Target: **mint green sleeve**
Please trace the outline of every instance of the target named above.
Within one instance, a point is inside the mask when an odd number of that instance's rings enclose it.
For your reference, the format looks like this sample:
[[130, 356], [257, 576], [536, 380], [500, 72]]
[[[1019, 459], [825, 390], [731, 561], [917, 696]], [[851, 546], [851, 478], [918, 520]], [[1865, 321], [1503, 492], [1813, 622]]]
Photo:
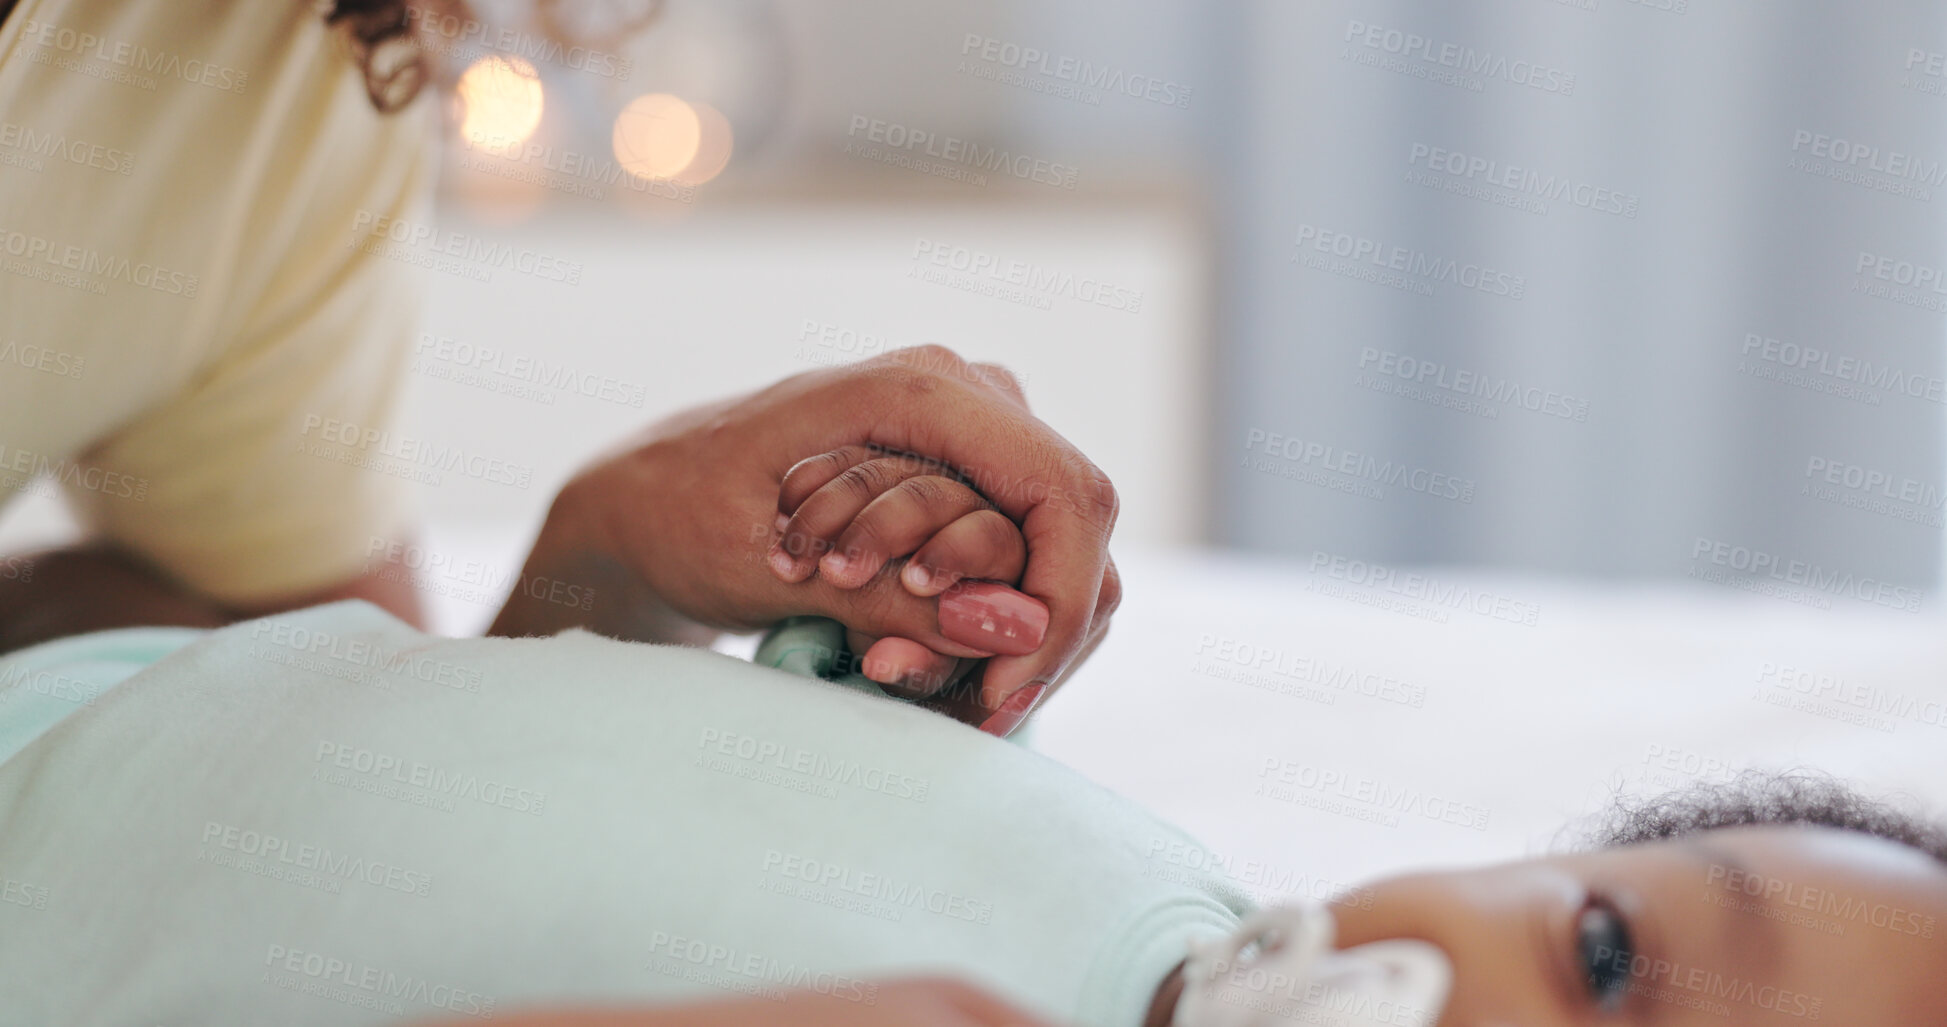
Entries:
[[771, 628], [751, 660], [758, 665], [825, 680], [883, 698], [894, 698], [856, 669], [855, 660], [845, 646], [845, 629], [839, 622], [821, 617], [801, 616], [787, 619]]
[[201, 629], [153, 627], [109, 630], [53, 640], [0, 657], [0, 764], [6, 761], [78, 710], [91, 706], [116, 685], [207, 633]]

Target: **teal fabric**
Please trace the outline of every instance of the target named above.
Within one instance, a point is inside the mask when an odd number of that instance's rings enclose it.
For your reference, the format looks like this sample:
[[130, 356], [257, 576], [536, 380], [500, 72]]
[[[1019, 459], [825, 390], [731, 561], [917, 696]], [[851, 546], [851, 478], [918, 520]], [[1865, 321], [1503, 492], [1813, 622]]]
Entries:
[[[92, 706], [125, 679], [208, 633], [200, 629], [148, 627], [102, 631], [58, 639], [0, 657], [0, 762], [7, 760], [80, 709]], [[855, 670], [855, 658], [845, 650], [843, 625], [824, 617], [795, 617], [774, 626], [760, 646], [752, 662], [804, 676], [818, 678], [882, 698], [895, 698]]]
[[[0, 763], [5, 761], [77, 710], [89, 706], [126, 678], [206, 634], [203, 630], [184, 628], [133, 628], [98, 632], [54, 640], [0, 658]], [[876, 697], [899, 699], [856, 671], [856, 657], [846, 650], [843, 625], [827, 618], [806, 616], [785, 619], [768, 632], [753, 658], [753, 663], [827, 681]]]
[[766, 635], [752, 659], [755, 664], [828, 681], [875, 696], [893, 698], [878, 685], [856, 670], [856, 657], [847, 651], [845, 644], [845, 628], [837, 621], [819, 617], [804, 616], [785, 619]]
[[784, 625], [763, 643], [763, 666], [698, 649], [625, 643], [574, 630], [549, 638], [434, 638], [365, 603], [346, 601], [206, 632], [118, 633], [67, 640], [5, 661], [15, 698], [66, 703], [20, 719], [9, 737], [39, 736], [0, 765], [0, 868], [18, 893], [46, 898], [45, 910], [0, 902], [0, 935], [35, 942], [0, 946], [0, 987], [10, 1023], [295, 1023], [366, 1027], [552, 1004], [648, 1004], [799, 988], [870, 1002], [879, 981], [947, 971], [1071, 1027], [1133, 1027], [1190, 942], [1226, 937], [1252, 904], [1214, 871], [1170, 864], [1194, 839], [1061, 765], [910, 703], [884, 701], [852, 680], [835, 624], [806, 621]]
[[203, 630], [184, 628], [137, 628], [103, 631], [54, 640], [0, 657], [0, 764], [81, 709], [91, 707], [123, 680], [207, 634]]

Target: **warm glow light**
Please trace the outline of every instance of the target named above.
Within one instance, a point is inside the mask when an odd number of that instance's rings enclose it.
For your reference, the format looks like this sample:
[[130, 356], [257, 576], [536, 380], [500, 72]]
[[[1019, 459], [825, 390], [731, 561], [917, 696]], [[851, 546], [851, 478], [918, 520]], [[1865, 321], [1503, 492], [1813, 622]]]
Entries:
[[702, 185], [717, 176], [725, 167], [731, 158], [734, 140], [732, 128], [726, 117], [712, 105], [698, 102], [692, 105], [699, 119], [701, 131], [699, 148], [693, 159], [675, 176], [678, 181], [694, 186]]
[[643, 179], [673, 179], [696, 159], [702, 146], [703, 125], [696, 110], [676, 96], [657, 93], [640, 96], [631, 101], [616, 118], [613, 131], [613, 150], [617, 162], [631, 174]]
[[522, 58], [493, 55], [476, 60], [461, 76], [456, 88], [464, 109], [461, 133], [469, 143], [495, 149], [513, 147], [525, 142], [540, 124], [544, 106], [544, 91], [534, 66]]

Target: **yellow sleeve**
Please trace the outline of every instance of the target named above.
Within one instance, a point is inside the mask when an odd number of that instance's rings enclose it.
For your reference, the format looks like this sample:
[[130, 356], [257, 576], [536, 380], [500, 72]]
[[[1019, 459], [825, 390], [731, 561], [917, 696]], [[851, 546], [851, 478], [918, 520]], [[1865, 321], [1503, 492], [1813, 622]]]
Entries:
[[140, 502], [71, 487], [67, 496], [90, 529], [142, 555], [184, 583], [223, 602], [246, 603], [294, 597], [342, 583], [362, 570], [374, 537], [392, 537], [409, 521], [408, 485], [354, 447], [318, 446], [323, 425], [354, 425], [359, 433], [389, 431], [401, 395], [422, 295], [419, 270], [367, 245], [372, 236], [354, 231], [376, 215], [429, 223], [433, 153], [428, 121], [433, 89], [404, 111], [384, 116], [371, 108], [349, 62], [329, 60], [291, 83], [293, 107], [258, 163], [240, 154], [211, 155], [210, 167], [236, 176], [236, 163], [258, 166], [241, 185], [256, 191], [240, 224], [235, 295], [215, 353], [186, 388], [124, 424], [84, 456], [87, 463], [134, 478], [145, 490]]

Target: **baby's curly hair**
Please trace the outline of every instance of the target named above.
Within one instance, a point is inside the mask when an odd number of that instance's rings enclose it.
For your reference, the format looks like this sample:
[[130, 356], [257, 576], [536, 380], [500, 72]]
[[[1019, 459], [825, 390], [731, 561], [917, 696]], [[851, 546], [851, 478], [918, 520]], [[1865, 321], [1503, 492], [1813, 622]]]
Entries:
[[1729, 782], [1700, 784], [1647, 799], [1624, 797], [1586, 829], [1586, 844], [1593, 848], [1608, 848], [1675, 838], [1708, 830], [1735, 826], [1803, 824], [1857, 832], [1907, 845], [1947, 867], [1947, 828], [1890, 802], [1871, 799], [1830, 776], [1801, 771], [1782, 773], [1747, 770]]

